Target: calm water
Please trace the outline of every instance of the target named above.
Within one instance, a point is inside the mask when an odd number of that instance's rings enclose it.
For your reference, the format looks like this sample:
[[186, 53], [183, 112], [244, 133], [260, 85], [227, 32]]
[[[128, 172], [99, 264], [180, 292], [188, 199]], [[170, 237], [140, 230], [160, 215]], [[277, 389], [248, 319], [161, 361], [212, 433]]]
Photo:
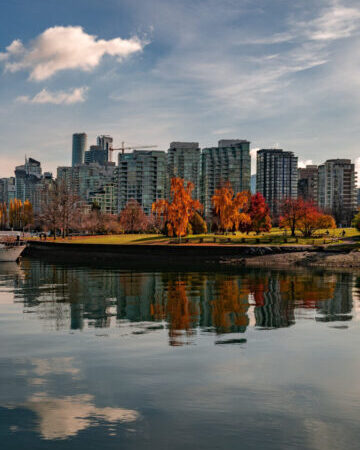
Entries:
[[360, 445], [360, 275], [307, 272], [245, 270], [235, 273], [201, 272], [128, 272], [114, 268], [100, 269], [56, 265], [26, 260], [20, 264], [0, 264], [0, 449], [238, 449], [358, 449]]

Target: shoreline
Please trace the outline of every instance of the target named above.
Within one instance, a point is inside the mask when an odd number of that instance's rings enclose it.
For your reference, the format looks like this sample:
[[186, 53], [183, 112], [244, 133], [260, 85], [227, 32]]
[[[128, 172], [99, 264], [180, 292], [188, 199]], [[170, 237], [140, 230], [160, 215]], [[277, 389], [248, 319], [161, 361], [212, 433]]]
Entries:
[[275, 246], [225, 245], [201, 245], [175, 244], [171, 245], [123, 244], [82, 244], [57, 242], [29, 241], [24, 256], [44, 257], [54, 259], [58, 261], [71, 261], [81, 263], [112, 263], [129, 268], [135, 268], [147, 267], [151, 268], [170, 267], [190, 267], [201, 266], [205, 268], [212, 268], [217, 267], [233, 269], [239, 267], [259, 268], [263, 267], [270, 268], [303, 267], [329, 269], [360, 269], [360, 251], [352, 249], [333, 249], [300, 245]]

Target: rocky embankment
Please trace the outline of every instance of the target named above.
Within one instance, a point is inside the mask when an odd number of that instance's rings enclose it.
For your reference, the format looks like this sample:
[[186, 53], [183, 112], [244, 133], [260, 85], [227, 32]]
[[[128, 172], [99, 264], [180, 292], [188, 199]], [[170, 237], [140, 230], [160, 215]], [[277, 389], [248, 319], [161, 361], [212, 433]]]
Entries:
[[353, 268], [360, 269], [360, 251], [356, 250], [345, 252], [332, 252], [328, 250], [326, 251], [301, 251], [278, 253], [270, 253], [242, 258], [243, 259], [237, 261], [228, 259], [221, 262], [231, 265], [236, 265], [240, 264], [249, 267], [287, 267], [294, 266], [332, 268]]

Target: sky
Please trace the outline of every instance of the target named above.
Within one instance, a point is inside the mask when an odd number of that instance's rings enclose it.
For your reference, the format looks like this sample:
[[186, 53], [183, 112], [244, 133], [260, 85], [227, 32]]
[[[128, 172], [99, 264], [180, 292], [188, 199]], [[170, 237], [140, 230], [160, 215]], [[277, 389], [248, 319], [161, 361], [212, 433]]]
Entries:
[[156, 145], [166, 151], [171, 141], [197, 141], [203, 147], [216, 145], [219, 139], [239, 138], [251, 141], [253, 160], [258, 148], [281, 148], [294, 152], [299, 158], [299, 164], [321, 163], [330, 158], [349, 158], [356, 162], [360, 172], [360, 4], [358, 0], [61, 0], [0, 0], [0, 176], [12, 176], [15, 165], [23, 163], [25, 154], [41, 161], [43, 169], [55, 172], [57, 166], [71, 164], [71, 133], [86, 131], [91, 145], [99, 134], [111, 134], [117, 147], [124, 141], [130, 145]]

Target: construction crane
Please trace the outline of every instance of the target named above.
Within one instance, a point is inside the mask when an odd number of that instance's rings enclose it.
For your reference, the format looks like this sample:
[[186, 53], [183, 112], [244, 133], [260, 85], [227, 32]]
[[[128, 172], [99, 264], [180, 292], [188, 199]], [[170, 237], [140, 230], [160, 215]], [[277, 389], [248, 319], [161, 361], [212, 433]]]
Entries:
[[125, 146], [125, 142], [123, 140], [120, 148], [109, 148], [110, 154], [110, 161], [112, 161], [112, 155], [114, 151], [121, 151], [123, 155], [125, 152], [125, 150], [129, 150], [146, 149], [156, 148], [159, 146], [155, 145], [147, 145], [139, 146], [141, 145], [135, 146]]

